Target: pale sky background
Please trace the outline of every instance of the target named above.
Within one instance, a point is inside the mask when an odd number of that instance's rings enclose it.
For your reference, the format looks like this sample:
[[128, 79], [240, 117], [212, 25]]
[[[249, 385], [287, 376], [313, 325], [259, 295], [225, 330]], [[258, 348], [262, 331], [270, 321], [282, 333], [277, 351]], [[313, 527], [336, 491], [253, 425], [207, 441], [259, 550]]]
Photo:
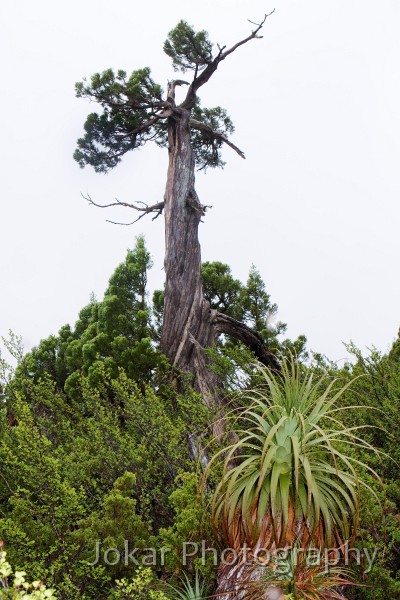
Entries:
[[246, 152], [245, 162], [227, 147], [224, 152], [227, 168], [196, 177], [201, 202], [213, 205], [200, 229], [203, 260], [220, 260], [229, 264], [235, 276], [245, 281], [251, 262], [258, 267], [291, 337], [306, 333], [310, 348], [339, 361], [347, 356], [343, 343], [352, 340], [364, 350], [373, 344], [385, 352], [396, 337], [400, 322], [399, 243], [400, 141], [400, 0], [250, 0], [156, 1], [151, 2], [90, 0], [59, 2], [47, 0], [5, 0], [0, 7], [2, 69], [0, 91], [2, 107], [0, 257], [0, 335], [11, 329], [23, 336], [27, 350], [66, 323], [73, 323], [93, 292], [101, 299], [110, 276], [138, 234], [144, 233], [155, 263], [150, 278], [151, 289], [163, 286], [163, 221], [142, 220], [133, 227], [116, 227], [105, 222], [105, 218], [130, 220], [133, 215], [123, 209], [107, 212], [88, 206], [79, 194], [88, 191], [97, 202], [141, 200], [152, 204], [163, 199], [167, 161], [165, 152], [150, 146], [127, 155], [120, 166], [105, 177], [88, 168], [81, 170], [71, 157], [86, 116], [94, 107], [74, 96], [74, 82], [109, 67], [131, 70], [148, 65], [163, 88], [174, 73], [161, 48], [168, 32], [182, 17], [198, 29], [208, 29], [212, 42], [230, 45], [249, 34], [249, 19], [258, 21], [275, 6], [276, 10], [264, 27], [264, 38], [247, 44], [224, 62], [202, 93], [203, 105], [226, 107], [237, 128], [232, 140]]

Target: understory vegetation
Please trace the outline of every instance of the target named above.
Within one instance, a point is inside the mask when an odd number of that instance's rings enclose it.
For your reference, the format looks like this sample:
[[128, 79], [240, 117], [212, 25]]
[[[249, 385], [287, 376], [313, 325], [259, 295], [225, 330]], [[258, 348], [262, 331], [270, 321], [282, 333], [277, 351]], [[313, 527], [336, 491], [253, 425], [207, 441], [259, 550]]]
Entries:
[[[185, 386], [177, 388], [174, 372], [159, 348], [163, 301], [159, 290], [150, 303], [146, 285], [151, 259], [141, 236], [111, 277], [103, 300], [91, 299], [73, 327], [66, 325], [25, 355], [15, 334], [6, 340], [1, 360], [0, 415], [0, 538], [3, 542], [0, 566], [0, 598], [119, 599], [161, 600], [168, 598], [200, 599], [215, 592], [222, 565], [213, 563], [213, 552], [201, 553], [202, 544], [220, 553], [224, 548], [262, 543], [279, 547], [313, 542], [316, 547], [339, 546], [348, 538], [361, 559], [330, 569], [331, 580], [314, 566], [299, 564], [265, 570], [245, 598], [262, 598], [262, 590], [279, 586], [286, 598], [339, 598], [377, 600], [400, 597], [400, 443], [400, 339], [385, 356], [373, 349], [367, 357], [349, 344], [354, 361], [340, 368], [323, 356], [307, 353], [303, 336], [293, 341], [284, 339], [285, 324], [270, 325], [276, 310], [255, 267], [251, 267], [246, 284], [235, 279], [228, 265], [217, 262], [202, 265], [205, 296], [211, 304], [257, 331], [287, 370], [278, 375], [256, 364], [254, 355], [238, 341], [224, 336], [208, 356], [224, 391], [225, 405], [217, 409], [208, 408], [187, 377]], [[213, 423], [224, 421], [224, 432], [217, 440], [213, 434]], [[201, 549], [185, 560], [185, 543]], [[17, 367], [7, 365], [6, 349], [14, 355]], [[372, 566], [366, 556], [375, 556]]]

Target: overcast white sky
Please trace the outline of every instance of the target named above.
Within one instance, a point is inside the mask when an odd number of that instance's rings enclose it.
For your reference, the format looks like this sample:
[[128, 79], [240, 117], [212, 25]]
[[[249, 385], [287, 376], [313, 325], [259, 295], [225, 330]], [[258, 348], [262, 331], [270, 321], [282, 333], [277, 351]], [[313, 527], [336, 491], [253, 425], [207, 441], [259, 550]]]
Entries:
[[203, 259], [229, 262], [235, 276], [245, 280], [251, 262], [258, 267], [291, 337], [306, 333], [311, 348], [337, 360], [347, 357], [343, 343], [352, 340], [363, 349], [372, 344], [385, 351], [396, 337], [400, 322], [399, 243], [400, 141], [400, 3], [396, 0], [249, 0], [157, 1], [150, 2], [93, 0], [58, 2], [47, 0], [9, 0], [0, 7], [2, 72], [0, 96], [2, 106], [0, 260], [0, 334], [6, 334], [9, 328], [22, 335], [27, 349], [68, 322], [72, 324], [93, 291], [100, 300], [112, 271], [123, 260], [136, 235], [143, 232], [155, 262], [150, 281], [152, 288], [163, 286], [163, 221], [143, 220], [134, 227], [116, 227], [105, 222], [105, 218], [132, 218], [123, 210], [107, 213], [86, 205], [79, 192], [88, 192], [100, 203], [114, 200], [157, 202], [163, 198], [167, 159], [163, 151], [151, 147], [129, 154], [120, 166], [107, 176], [80, 169], [71, 157], [90, 105], [74, 97], [74, 82], [108, 67], [128, 70], [150, 65], [155, 79], [165, 87], [173, 72], [161, 46], [169, 30], [183, 17], [198, 29], [208, 29], [212, 42], [229, 45], [249, 34], [247, 19], [260, 20], [265, 12], [277, 7], [264, 28], [264, 38], [246, 45], [223, 64], [202, 94], [203, 105], [224, 105], [237, 126], [233, 140], [247, 153], [245, 162], [227, 147], [224, 153], [227, 168], [197, 176], [199, 194], [203, 203], [214, 205], [200, 229]]

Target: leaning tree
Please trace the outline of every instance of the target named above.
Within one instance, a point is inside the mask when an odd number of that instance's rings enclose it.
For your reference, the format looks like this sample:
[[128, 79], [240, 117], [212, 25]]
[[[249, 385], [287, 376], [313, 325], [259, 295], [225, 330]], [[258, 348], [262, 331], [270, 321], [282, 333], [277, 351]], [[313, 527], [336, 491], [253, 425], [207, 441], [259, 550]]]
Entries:
[[[163, 49], [171, 59], [174, 71], [189, 72], [193, 75], [191, 82], [175, 79], [169, 82], [166, 94], [151, 77], [150, 68], [135, 70], [129, 77], [122, 69], [114, 73], [111, 69], [98, 73], [76, 85], [77, 96], [96, 101], [102, 110], [88, 115], [84, 126], [85, 134], [78, 141], [74, 157], [82, 167], [90, 165], [98, 172], [106, 173], [117, 165], [128, 151], [136, 149], [151, 141], [168, 149], [169, 162], [164, 200], [152, 205], [117, 201], [106, 206], [120, 205], [139, 212], [136, 220], [153, 212], [154, 218], [163, 213], [165, 220], [165, 280], [163, 321], [160, 348], [179, 372], [192, 373], [194, 385], [209, 406], [217, 407], [219, 403], [218, 383], [209, 368], [205, 349], [213, 346], [222, 334], [233, 336], [248, 346], [261, 362], [275, 369], [279, 368], [275, 358], [254, 330], [229, 316], [211, 308], [209, 302], [204, 298], [201, 277], [201, 258], [198, 231], [199, 224], [207, 209], [200, 201], [195, 189], [195, 170], [223, 166], [220, 149], [226, 144], [244, 159], [244, 154], [229, 138], [234, 126], [222, 107], [202, 108], [198, 95], [201, 87], [209, 82], [221, 63], [243, 45], [261, 37], [260, 32], [269, 14], [263, 19], [248, 36], [229, 48], [217, 46], [216, 53], [206, 31], [195, 32], [185, 21], [181, 21], [169, 34]], [[176, 86], [188, 86], [184, 100], [178, 105], [175, 100]], [[92, 204], [99, 205], [88, 197]]]

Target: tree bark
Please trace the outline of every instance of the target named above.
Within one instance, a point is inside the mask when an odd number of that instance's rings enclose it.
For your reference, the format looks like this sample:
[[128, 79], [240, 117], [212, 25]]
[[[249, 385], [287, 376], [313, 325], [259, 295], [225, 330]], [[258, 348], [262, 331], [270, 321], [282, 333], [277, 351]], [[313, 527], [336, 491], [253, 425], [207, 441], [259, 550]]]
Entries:
[[204, 348], [214, 345], [218, 334], [212, 323], [209, 303], [204, 299], [201, 278], [201, 254], [198, 236], [198, 227], [204, 211], [195, 190], [195, 166], [190, 137], [190, 112], [180, 108], [180, 114], [170, 117], [168, 125], [169, 162], [164, 203], [165, 225], [165, 256], [164, 263], [166, 275], [161, 350], [178, 369], [193, 374], [195, 388], [200, 392], [207, 405], [211, 407], [218, 405], [217, 381], [207, 367]]
[[[178, 370], [192, 375], [194, 387], [202, 396], [208, 407], [218, 410], [221, 400], [219, 380], [210, 370], [204, 349], [213, 346], [221, 334], [231, 335], [239, 339], [252, 349], [260, 361], [278, 370], [279, 366], [273, 355], [267, 350], [258, 334], [245, 325], [228, 316], [211, 309], [203, 294], [201, 275], [201, 252], [198, 237], [198, 227], [205, 208], [200, 202], [195, 189], [195, 162], [190, 137], [190, 111], [180, 107], [174, 111], [168, 122], [169, 163], [164, 201], [165, 223], [165, 258], [164, 263], [166, 275], [163, 321], [160, 349]], [[217, 425], [216, 435], [223, 433], [221, 427]]]

